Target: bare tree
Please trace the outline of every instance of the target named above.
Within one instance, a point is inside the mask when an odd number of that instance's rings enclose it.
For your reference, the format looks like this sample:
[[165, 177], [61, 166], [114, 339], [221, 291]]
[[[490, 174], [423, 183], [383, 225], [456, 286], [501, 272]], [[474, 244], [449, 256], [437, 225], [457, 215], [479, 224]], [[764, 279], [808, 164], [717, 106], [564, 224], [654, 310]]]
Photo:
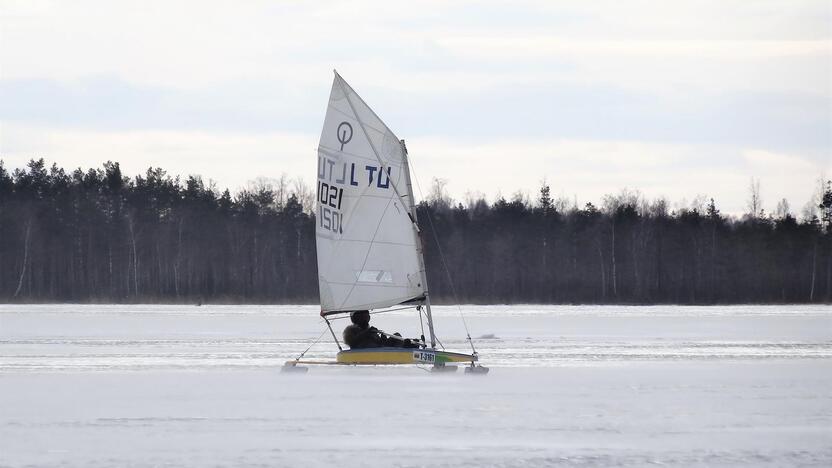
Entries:
[[690, 210], [694, 210], [700, 213], [706, 213], [706, 204], [708, 203], [709, 197], [703, 194], [699, 194], [689, 203]]
[[760, 180], [752, 177], [750, 182], [749, 191], [749, 198], [747, 202], [747, 206], [749, 211], [749, 215], [753, 220], [760, 216], [762, 209], [762, 201], [760, 189]]
[[467, 190], [464, 195], [464, 206], [469, 210], [473, 210], [478, 204], [485, 203], [485, 194], [479, 191], [473, 191]]
[[28, 220], [25, 225], [24, 245], [23, 252], [23, 262], [21, 270], [17, 287], [13, 295], [14, 298], [18, 297], [21, 291], [26, 273], [29, 257], [29, 244], [31, 229], [31, 220]]
[[440, 209], [448, 209], [453, 205], [453, 201], [447, 191], [447, 187], [448, 183], [447, 179], [434, 177], [432, 183], [427, 199], [429, 203]]
[[521, 190], [517, 190], [512, 196], [512, 202], [521, 204], [526, 207], [531, 207], [532, 203], [529, 194]]
[[[136, 234], [134, 228], [134, 215], [128, 213], [126, 216], [130, 237], [131, 252], [133, 256], [131, 256], [133, 267], [134, 291], [137, 298], [139, 294], [138, 285], [138, 262], [139, 260], [137, 255], [136, 240]], [[130, 273], [129, 270], [127, 275], [128, 281], [128, 294], [129, 292], [129, 279]]]
[[552, 205], [554, 210], [559, 213], [565, 213], [570, 210], [577, 210], [577, 202], [573, 205], [571, 200], [566, 196], [562, 193], [553, 200]]
[[791, 215], [789, 203], [788, 203], [787, 199], [783, 198], [778, 203], [774, 214], [775, 218], [780, 219], [785, 219]]
[[290, 181], [288, 176], [286, 173], [282, 173], [278, 179], [274, 180], [274, 194], [275, 202], [278, 207], [282, 207], [285, 206], [289, 196], [289, 185]]
[[303, 208], [304, 212], [311, 213], [315, 210], [315, 192], [306, 182], [302, 177], [296, 177], [292, 182], [292, 193], [296, 198], [298, 202]]
[[604, 195], [602, 206], [604, 212], [608, 214], [615, 213], [620, 207], [629, 206], [635, 208], [639, 207], [642, 196], [640, 192], [641, 191], [624, 188], [616, 195]]

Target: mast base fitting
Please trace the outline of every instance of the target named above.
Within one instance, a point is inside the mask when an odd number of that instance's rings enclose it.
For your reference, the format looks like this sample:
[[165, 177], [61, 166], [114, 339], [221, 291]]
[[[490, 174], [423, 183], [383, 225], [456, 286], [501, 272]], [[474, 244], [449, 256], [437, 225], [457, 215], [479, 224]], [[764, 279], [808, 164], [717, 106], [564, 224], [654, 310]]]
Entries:
[[297, 365], [297, 362], [293, 361], [287, 361], [281, 368], [281, 373], [305, 373], [308, 371], [308, 367], [300, 366]]
[[473, 363], [469, 366], [465, 366], [465, 374], [481, 375], [489, 374], [488, 373], [490, 369], [481, 365], [474, 365]]

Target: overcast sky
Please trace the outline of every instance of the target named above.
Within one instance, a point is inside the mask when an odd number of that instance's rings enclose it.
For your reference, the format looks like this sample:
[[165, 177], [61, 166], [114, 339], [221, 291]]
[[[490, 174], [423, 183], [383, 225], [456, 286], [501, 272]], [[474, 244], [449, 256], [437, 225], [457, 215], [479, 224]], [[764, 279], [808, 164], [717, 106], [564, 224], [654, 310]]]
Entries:
[[449, 192], [460, 201], [467, 191], [509, 196], [520, 189], [534, 197], [544, 177], [557, 195], [598, 203], [603, 195], [629, 187], [650, 198], [665, 196], [674, 202], [712, 195], [724, 212], [744, 212], [750, 177], [760, 178], [765, 210], [770, 211], [785, 196], [797, 215], [811, 196], [820, 175], [832, 176], [832, 7], [831, 1], [609, 1], [406, 2], [378, 1], [152, 2], [0, 0], [0, 157], [8, 167], [22, 167], [28, 159], [42, 157], [65, 168], [100, 166], [106, 160], [119, 161], [130, 176], [156, 165], [180, 175], [198, 174], [234, 191], [255, 177], [301, 176], [314, 183], [317, 147], [334, 67], [408, 145], [415, 173], [425, 191], [433, 176], [447, 179]]

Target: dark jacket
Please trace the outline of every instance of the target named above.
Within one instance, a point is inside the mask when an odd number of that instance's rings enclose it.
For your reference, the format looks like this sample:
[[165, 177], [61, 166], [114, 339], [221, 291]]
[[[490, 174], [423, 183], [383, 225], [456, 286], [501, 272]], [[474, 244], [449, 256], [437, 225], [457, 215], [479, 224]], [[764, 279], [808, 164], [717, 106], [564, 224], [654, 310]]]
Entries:
[[375, 327], [368, 327], [364, 328], [355, 324], [350, 324], [343, 330], [343, 338], [345, 342], [351, 349], [370, 348], [382, 347], [386, 346], [387, 340]]

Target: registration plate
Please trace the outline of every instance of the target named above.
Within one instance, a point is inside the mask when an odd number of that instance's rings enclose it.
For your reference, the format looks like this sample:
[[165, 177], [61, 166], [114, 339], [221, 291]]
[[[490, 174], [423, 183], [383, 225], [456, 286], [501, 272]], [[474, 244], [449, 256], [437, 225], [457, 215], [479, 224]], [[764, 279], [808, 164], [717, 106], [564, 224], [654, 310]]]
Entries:
[[432, 352], [420, 351], [413, 351], [413, 357], [414, 361], [418, 362], [431, 363], [435, 363], [436, 359], [436, 355]]

